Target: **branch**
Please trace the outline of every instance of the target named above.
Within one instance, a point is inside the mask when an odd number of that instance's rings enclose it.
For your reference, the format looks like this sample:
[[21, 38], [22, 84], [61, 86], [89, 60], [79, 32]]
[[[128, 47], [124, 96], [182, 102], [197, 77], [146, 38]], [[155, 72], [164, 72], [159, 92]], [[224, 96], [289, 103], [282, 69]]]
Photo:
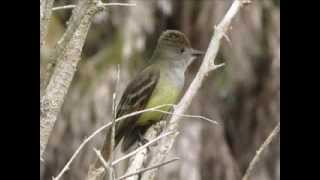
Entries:
[[114, 158], [114, 154], [113, 149], [115, 142], [115, 133], [116, 125], [115, 121], [116, 117], [116, 108], [117, 90], [119, 86], [120, 74], [120, 67], [118, 64], [116, 75], [117, 73], [116, 80], [116, 87], [114, 93], [113, 91], [112, 102], [112, 116], [113, 114], [112, 120], [111, 137], [111, 142], [110, 146], [111, 148], [110, 153], [110, 157], [108, 161], [108, 165], [110, 165], [109, 176], [109, 178], [110, 180], [115, 179], [115, 175], [114, 172], [115, 172], [114, 168], [111, 164]]
[[126, 178], [129, 177], [136, 175], [137, 175], [146, 171], [147, 171], [160, 167], [175, 161], [180, 160], [180, 158], [173, 158], [173, 159], [166, 161], [155, 165], [149, 166], [151, 167], [141, 169], [135, 172], [124, 175], [118, 178], [117, 180], [121, 180]]
[[[111, 167], [113, 167], [121, 161], [122, 161], [133, 156], [143, 150], [144, 150], [145, 147], [147, 147], [153, 143], [165, 137], [174, 133], [175, 132], [169, 132], [158, 136], [139, 148], [132, 152], [114, 161], [112, 161]], [[149, 111], [160, 112], [164, 114], [170, 114], [172, 115], [173, 113], [165, 111], [159, 110], [161, 107], [166, 106], [170, 106], [174, 107], [176, 105], [170, 104], [165, 104], [163, 105], [162, 105], [152, 108], [140, 111], [142, 114], [142, 111], [144, 112]], [[96, 173], [97, 169], [93, 164], [89, 169], [88, 175], [87, 179], [97, 179], [96, 177], [100, 176], [100, 174]], [[189, 115], [179, 114], [175, 114], [175, 115], [183, 117], [199, 118], [207, 121], [211, 123], [217, 124], [217, 122], [208, 118], [201, 116]], [[109, 161], [111, 161], [113, 152], [111, 150], [111, 153]], [[113, 99], [116, 99], [115, 94], [113, 94]], [[119, 70], [118, 73], [117, 77], [119, 80]], [[116, 107], [113, 107], [113, 112], [115, 108], [116, 110]], [[115, 143], [111, 141], [111, 144]], [[176, 133], [175, 136], [179, 134], [177, 133]], [[101, 171], [98, 173], [102, 173]], [[128, 115], [132, 116], [129, 114], [128, 114]], [[113, 147], [113, 146], [114, 145], [110, 146]]]
[[[215, 65], [214, 61], [219, 49], [221, 39], [227, 35], [225, 35], [230, 25], [232, 20], [241, 8], [244, 5], [250, 2], [246, 0], [234, 0], [234, 1], [224, 17], [218, 25], [214, 29], [214, 34], [211, 40], [203, 61], [196, 76], [189, 87], [185, 94], [175, 109], [174, 114], [184, 114], [190, 105], [192, 100], [201, 86], [204, 80], [208, 73], [217, 69], [223, 66], [224, 64]], [[161, 162], [165, 158], [172, 147], [176, 138], [174, 136], [165, 141], [162, 142], [157, 149], [157, 153], [151, 158], [151, 163]], [[166, 127], [166, 131], [173, 131], [178, 128], [178, 124], [180, 120], [180, 117], [176, 115], [172, 115], [167, 128]], [[147, 180], [154, 179], [157, 171], [149, 171], [142, 176], [142, 180]]]
[[148, 142], [142, 146], [133, 151], [118, 159], [113, 162], [112, 161], [112, 166], [114, 166], [120, 162], [131, 157], [145, 149], [145, 148], [149, 146], [155, 142], [165, 137], [175, 133], [177, 135], [180, 133], [176, 132], [171, 131], [171, 132], [164, 133], [153, 139]]
[[[83, 45], [89, 29], [91, 25], [91, 18], [98, 12], [102, 10], [107, 6], [133, 6], [136, 4], [114, 3], [102, 3], [101, 0], [88, 0], [84, 1], [79, 1], [79, 3], [76, 7], [73, 5], [74, 10], [70, 19], [68, 28], [57, 44], [54, 52], [45, 68], [40, 70], [42, 78], [40, 88], [41, 100], [40, 145], [40, 156], [42, 156], [44, 150], [62, 104], [74, 74], [81, 55]], [[50, 13], [51, 11], [52, 5], [50, 8]]]
[[160, 110], [152, 110], [156, 112], [162, 112], [160, 113], [166, 114], [178, 116], [188, 118], [197, 118], [203, 120], [204, 120], [213, 124], [217, 124], [215, 125], [220, 124], [216, 121], [203, 116], [197, 115], [181, 114], [174, 113], [166, 111]]
[[[69, 169], [70, 165], [86, 144], [94, 137], [105, 129], [111, 126], [112, 124], [112, 122], [110, 122], [102, 126], [95, 131], [82, 142], [74, 153], [66, 164], [60, 172], [54, 179], [57, 180]], [[134, 113], [127, 114], [116, 119], [115, 122], [118, 122], [125, 119], [129, 117], [135, 116], [143, 113], [146, 112], [154, 110], [168, 106], [174, 106], [170, 104], [165, 104], [163, 105], [158, 106], [151, 108], [145, 109], [140, 111], [132, 112]]]
[[[136, 155], [134, 158], [127, 171], [126, 174], [131, 174], [141, 169], [143, 162], [145, 159], [147, 154], [147, 150], [146, 147], [158, 140], [167, 136], [172, 135], [172, 137], [176, 137], [179, 133], [178, 134], [177, 130], [171, 131], [167, 131], [167, 133], [164, 133], [156, 138], [155, 139], [156, 133], [157, 132], [150, 130], [146, 134], [147, 139], [153, 139], [141, 147], [140, 147], [134, 151], [128, 154], [113, 162], [112, 165], [113, 166], [117, 164], [121, 161], [128, 158], [134, 156], [132, 155]], [[213, 123], [217, 123], [217, 122], [202, 116], [195, 116], [191, 115], [177, 114], [157, 109], [153, 109], [149, 111], [162, 112], [160, 113], [175, 115], [181, 117], [187, 117], [198, 118], [209, 121], [209, 122]], [[133, 180], [137, 179], [137, 176], [131, 176], [128, 178]], [[155, 164], [162, 161], [156, 161], [158, 162], [154, 162], [154, 164]]]
[[[113, 91], [112, 102], [112, 115], [113, 115], [112, 119], [113, 125], [112, 123], [111, 143], [111, 149], [114, 147], [115, 139], [115, 129], [116, 125], [115, 121], [116, 117], [116, 111], [117, 107], [116, 103], [117, 97], [117, 91], [119, 87], [120, 75], [120, 67], [118, 64], [116, 74], [117, 75], [116, 78], [116, 87], [114, 93]], [[111, 150], [110, 154], [110, 162], [112, 162], [114, 158], [113, 154], [114, 154], [112, 150]]]
[[[136, 6], [136, 4], [134, 3], [100, 3], [99, 5], [104, 7], [113, 6]], [[68, 9], [72, 9], [76, 7], [75, 5], [68, 5], [64, 6], [56, 7], [52, 8], [52, 11], [63, 10]]]
[[100, 161], [104, 167], [105, 169], [109, 170], [110, 168], [110, 167], [103, 157], [102, 156], [100, 151], [95, 148], [93, 149], [97, 156]]
[[258, 161], [260, 160], [262, 152], [266, 149], [266, 148], [273, 140], [279, 134], [280, 130], [280, 122], [278, 122], [278, 124], [276, 126], [265, 141], [263, 143], [260, 147], [256, 153], [256, 154], [250, 163], [248, 168], [245, 173], [245, 174], [242, 179], [243, 180], [249, 180], [249, 177], [251, 174]]
[[[114, 169], [115, 165], [116, 165], [122, 161], [129, 158], [142, 151], [146, 151], [147, 146], [148, 147], [155, 142], [160, 140], [169, 135], [173, 134], [175, 132], [170, 132], [160, 135], [152, 140], [140, 147], [126, 155], [110, 163], [101, 164], [105, 167], [105, 169], [109, 170], [109, 172], [113, 173], [112, 177], [109, 173], [109, 179], [115, 179], [114, 176]], [[102, 167], [101, 166], [97, 168], [94, 165], [90, 165], [88, 174], [87, 179], [90, 180], [94, 180], [98, 179], [103, 176], [104, 170], [100, 171], [98, 170]], [[104, 160], [102, 156], [100, 157]], [[100, 161], [101, 163], [101, 160]]]
[[[40, 70], [42, 79], [40, 89], [41, 98], [43, 93], [49, 82], [53, 69], [56, 66], [59, 56], [63, 56], [65, 52], [67, 46], [70, 42], [76, 31], [79, 27], [81, 21], [87, 13], [88, 6], [88, 2], [91, 1], [91, 2], [94, 0], [86, 0], [84, 1], [79, 1], [79, 3], [77, 7], [72, 11], [72, 15], [68, 21], [68, 26], [65, 32], [61, 38], [59, 40], [55, 46], [53, 53], [50, 56], [47, 64], [41, 71]], [[97, 2], [97, 0], [93, 1]]]
[[42, 46], [43, 46], [45, 38], [47, 34], [48, 25], [49, 23], [52, 11], [51, 9], [52, 9], [53, 4], [54, 0], [41, 0], [40, 3], [40, 50]]
[[[54, 67], [57, 64], [58, 58], [65, 50], [67, 45], [68, 44], [75, 33], [76, 29], [78, 28], [80, 24], [82, 19], [86, 16], [87, 11], [86, 8], [87, 6], [79, 5], [82, 3], [87, 3], [91, 1], [95, 4], [97, 10], [104, 10], [106, 6], [117, 6], [115, 5], [122, 6], [120, 5], [125, 6], [124, 3], [102, 3], [101, 0], [84, 0], [86, 1], [79, 2], [79, 4], [76, 9], [75, 7], [77, 6], [73, 5], [69, 5], [65, 7], [69, 8], [68, 7], [74, 8], [72, 15], [68, 22], [69, 25], [66, 31], [56, 45], [54, 51], [50, 57], [48, 62], [45, 68], [41, 68], [40, 72], [42, 77], [40, 93], [42, 97], [42, 95], [44, 90], [47, 86]], [[88, 13], [96, 13], [95, 10], [90, 12]], [[58, 7], [59, 10], [63, 7]]]
[[94, 150], [99, 160], [106, 170], [108, 171], [109, 175], [109, 179], [111, 180], [115, 179], [114, 174], [114, 168], [109, 165], [102, 156], [100, 151], [98, 151], [95, 147]]
[[64, 100], [66, 94], [68, 90], [72, 80], [77, 67], [85, 40], [89, 29], [91, 25], [91, 18], [97, 13], [99, 9], [97, 5], [98, 0], [89, 0], [85, 1], [79, 1], [79, 5], [75, 8], [70, 20], [70, 24], [65, 32], [64, 37], [69, 36], [70, 41], [65, 41], [65, 45], [57, 56], [57, 64], [54, 70], [49, 82], [44, 91], [40, 104], [40, 156], [41, 158], [48, 141], [48, 140], [57, 118]]

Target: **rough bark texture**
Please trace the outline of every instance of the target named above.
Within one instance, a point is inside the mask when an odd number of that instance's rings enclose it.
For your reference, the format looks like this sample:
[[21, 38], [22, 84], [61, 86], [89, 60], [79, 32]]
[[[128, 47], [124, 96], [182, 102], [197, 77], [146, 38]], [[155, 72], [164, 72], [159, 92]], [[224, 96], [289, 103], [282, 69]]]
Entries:
[[40, 156], [42, 156], [52, 130], [54, 126], [64, 100], [72, 80], [78, 64], [86, 37], [91, 24], [91, 19], [94, 14], [98, 11], [97, 1], [94, 0], [90, 1], [84, 1], [79, 3], [78, 8], [86, 12], [83, 16], [80, 14], [75, 13], [72, 15], [78, 17], [78, 16], [82, 17], [78, 25], [76, 21], [74, 23], [72, 20], [70, 26], [69, 24], [70, 29], [75, 26], [75, 30], [65, 48], [57, 58], [57, 64], [54, 70], [49, 82], [41, 99], [40, 130]]
[[53, 6], [54, 0], [41, 0], [40, 3], [40, 49], [43, 46], [44, 42], [45, 39], [47, 34], [49, 22], [50, 22], [50, 18], [51, 16], [52, 10], [51, 10]]

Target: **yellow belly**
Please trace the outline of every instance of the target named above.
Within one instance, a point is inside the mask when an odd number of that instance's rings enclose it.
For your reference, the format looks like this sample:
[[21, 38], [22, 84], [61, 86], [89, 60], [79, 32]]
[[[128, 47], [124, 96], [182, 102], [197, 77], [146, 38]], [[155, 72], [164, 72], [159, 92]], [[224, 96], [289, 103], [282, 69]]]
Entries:
[[[163, 80], [159, 82], [154, 91], [146, 107], [146, 108], [150, 108], [158, 106], [164, 104], [175, 104], [177, 101], [179, 97], [181, 90], [181, 89], [174, 85], [170, 83], [169, 84], [167, 79], [163, 79]], [[162, 115], [164, 115], [164, 113], [159, 112], [155, 112], [149, 111], [151, 112], [146, 112], [141, 115], [137, 122], [137, 124], [141, 125], [145, 125], [147, 124], [156, 122], [160, 120]], [[170, 111], [168, 110], [172, 107], [168, 106], [166, 106], [161, 108], [158, 110], [166, 111]]]

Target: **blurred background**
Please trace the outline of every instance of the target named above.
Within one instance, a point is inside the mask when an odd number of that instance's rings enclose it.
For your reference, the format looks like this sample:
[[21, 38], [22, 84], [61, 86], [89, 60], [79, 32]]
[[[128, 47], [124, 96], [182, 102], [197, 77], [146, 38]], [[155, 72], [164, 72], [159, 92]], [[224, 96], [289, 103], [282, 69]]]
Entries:
[[[165, 180], [212, 180], [237, 180], [241, 178], [258, 148], [267, 137], [280, 119], [280, 0], [254, 0], [251, 4], [242, 9], [236, 16], [232, 24], [232, 28], [228, 33], [231, 43], [223, 39], [217, 59], [218, 63], [225, 62], [226, 66], [209, 74], [187, 113], [197, 115], [201, 115], [218, 121], [220, 125], [213, 125], [207, 122], [196, 119], [183, 118], [179, 128], [180, 134], [169, 156], [179, 156], [181, 160], [162, 167], [158, 175], [158, 179]], [[83, 140], [99, 127], [111, 120], [112, 94], [115, 90], [116, 76], [116, 66], [120, 64], [120, 82], [119, 91], [120, 95], [130, 79], [140, 70], [151, 55], [161, 32], [167, 29], [176, 29], [182, 31], [189, 37], [194, 48], [205, 51], [213, 34], [213, 26], [219, 22], [234, 0], [139, 0], [125, 1], [117, 0], [107, 2], [129, 2], [136, 3], [136, 7], [109, 7], [103, 12], [95, 16], [85, 44], [80, 63], [68, 93], [44, 155], [45, 162], [41, 164], [41, 179], [50, 179], [59, 172]], [[280, 139], [278, 136], [265, 151], [252, 176], [256, 180], [275, 180], [280, 179]], [[101, 133], [84, 148], [62, 178], [72, 180], [85, 179], [89, 165], [96, 157], [92, 149], [94, 147], [101, 148], [105, 133]], [[57, 40], [61, 37], [67, 25], [67, 21], [71, 14], [71, 9], [53, 12], [46, 45], [41, 51], [41, 66], [45, 66]], [[194, 62], [186, 73], [186, 88], [195, 75], [201, 62], [201, 60]], [[54, 6], [60, 6], [78, 3], [72, 0], [56, 0]], [[119, 174], [124, 171], [125, 164], [118, 167]]]

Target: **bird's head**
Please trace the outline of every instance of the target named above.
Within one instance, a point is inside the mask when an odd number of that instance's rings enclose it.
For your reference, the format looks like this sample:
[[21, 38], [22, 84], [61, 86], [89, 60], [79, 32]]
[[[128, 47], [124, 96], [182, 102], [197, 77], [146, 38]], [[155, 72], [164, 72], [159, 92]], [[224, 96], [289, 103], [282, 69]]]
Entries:
[[168, 30], [164, 32], [163, 32], [160, 37], [158, 41], [158, 43], [155, 52], [156, 57], [161, 57], [160, 60], [163, 61], [163, 60], [168, 61], [179, 64], [183, 64], [184, 66], [188, 66], [192, 61], [193, 60], [198, 57], [204, 53], [198, 50], [193, 49], [190, 44], [190, 42], [187, 37], [183, 33], [176, 30]]

